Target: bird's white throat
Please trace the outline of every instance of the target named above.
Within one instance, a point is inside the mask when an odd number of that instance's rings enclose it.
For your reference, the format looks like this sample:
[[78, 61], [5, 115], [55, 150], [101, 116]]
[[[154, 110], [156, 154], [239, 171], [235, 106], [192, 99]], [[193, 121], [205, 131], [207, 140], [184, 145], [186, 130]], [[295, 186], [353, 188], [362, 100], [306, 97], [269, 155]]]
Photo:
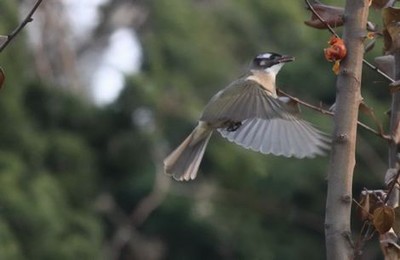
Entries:
[[272, 74], [275, 78], [276, 76], [281, 69], [283, 67], [284, 63], [279, 63], [277, 64], [272, 66], [265, 69], [263, 70], [266, 72]]

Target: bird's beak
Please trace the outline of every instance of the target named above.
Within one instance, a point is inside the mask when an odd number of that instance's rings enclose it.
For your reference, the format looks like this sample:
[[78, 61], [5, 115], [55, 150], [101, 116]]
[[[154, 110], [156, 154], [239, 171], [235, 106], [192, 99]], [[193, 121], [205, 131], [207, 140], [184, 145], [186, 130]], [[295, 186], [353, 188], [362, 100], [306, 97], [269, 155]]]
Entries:
[[287, 55], [284, 55], [282, 56], [276, 60], [280, 63], [283, 63], [290, 62], [295, 60], [295, 57]]

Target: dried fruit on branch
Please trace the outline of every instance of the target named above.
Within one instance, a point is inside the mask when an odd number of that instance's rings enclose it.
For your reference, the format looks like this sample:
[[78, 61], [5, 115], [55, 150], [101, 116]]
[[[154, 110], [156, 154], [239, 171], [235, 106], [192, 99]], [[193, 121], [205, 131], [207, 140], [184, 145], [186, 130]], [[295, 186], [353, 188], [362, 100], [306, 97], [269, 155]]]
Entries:
[[329, 61], [331, 62], [335, 62], [335, 63], [332, 70], [337, 74], [338, 74], [340, 67], [340, 61], [346, 56], [347, 52], [347, 50], [343, 40], [342, 39], [335, 36], [332, 36], [328, 43], [330, 45], [329, 47], [324, 49], [325, 58]]
[[340, 7], [326, 5], [319, 2], [310, 3], [312, 7], [318, 15], [322, 18], [324, 22], [322, 22], [312, 11], [310, 20], [305, 21], [304, 23], [309, 26], [318, 29], [328, 29], [327, 24], [332, 27], [338, 27], [343, 25], [343, 20], [344, 8]]

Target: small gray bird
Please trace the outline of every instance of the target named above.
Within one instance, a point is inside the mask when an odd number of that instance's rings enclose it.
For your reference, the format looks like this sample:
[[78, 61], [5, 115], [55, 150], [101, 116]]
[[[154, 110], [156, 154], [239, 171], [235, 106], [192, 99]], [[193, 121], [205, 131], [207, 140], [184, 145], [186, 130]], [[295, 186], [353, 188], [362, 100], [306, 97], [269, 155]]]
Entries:
[[206, 106], [195, 129], [164, 161], [164, 170], [167, 175], [172, 175], [175, 180], [186, 181], [195, 179], [201, 161], [212, 133], [215, 129], [225, 138], [245, 148], [266, 154], [280, 155], [285, 157], [310, 158], [320, 155], [324, 155], [329, 148], [330, 139], [321, 131], [313, 127], [310, 123], [299, 118], [299, 106], [286, 97], [278, 97], [276, 90], [275, 80], [277, 74], [285, 63], [293, 61], [293, 57], [270, 52], [258, 55], [253, 60], [247, 73], [216, 94]]

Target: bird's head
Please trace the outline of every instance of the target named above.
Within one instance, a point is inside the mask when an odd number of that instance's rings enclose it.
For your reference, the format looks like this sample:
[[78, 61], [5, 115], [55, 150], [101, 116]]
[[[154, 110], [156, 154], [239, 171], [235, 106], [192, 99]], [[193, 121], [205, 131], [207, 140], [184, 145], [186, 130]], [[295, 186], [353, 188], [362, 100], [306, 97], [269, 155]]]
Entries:
[[260, 54], [255, 57], [250, 67], [251, 69], [256, 70], [263, 70], [268, 73], [272, 73], [276, 75], [285, 63], [289, 62], [294, 61], [295, 58], [293, 56], [283, 55], [271, 52], [267, 52], [267, 53]]

